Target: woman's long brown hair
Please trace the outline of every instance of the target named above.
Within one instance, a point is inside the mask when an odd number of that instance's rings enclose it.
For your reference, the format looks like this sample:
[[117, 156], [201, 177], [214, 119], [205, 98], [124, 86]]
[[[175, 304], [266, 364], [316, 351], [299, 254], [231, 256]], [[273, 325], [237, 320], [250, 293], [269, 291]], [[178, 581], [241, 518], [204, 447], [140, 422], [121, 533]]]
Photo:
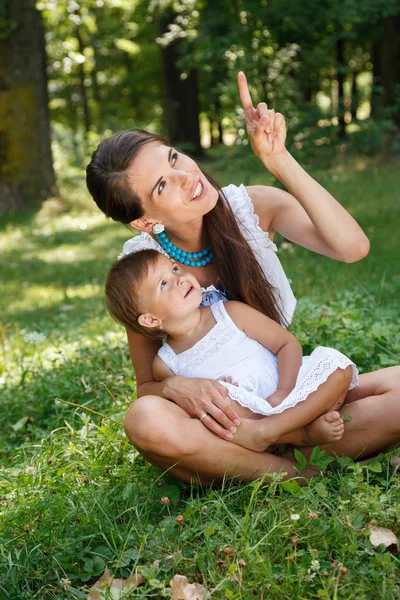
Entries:
[[[219, 198], [214, 208], [203, 217], [210, 245], [212, 245], [220, 283], [229, 299], [241, 301], [258, 310], [282, 325], [287, 324], [278, 302], [279, 293], [267, 280], [251, 248], [241, 232], [232, 210], [221, 189], [208, 174], [203, 171], [204, 175], [219, 193]], [[106, 215], [114, 220], [127, 224], [143, 216], [144, 212], [140, 198], [132, 187], [132, 181], [128, 177], [127, 169], [131, 166], [143, 146], [156, 141], [168, 146], [168, 141], [161, 137], [142, 130], [131, 130], [118, 133], [101, 142], [91, 158], [86, 170], [87, 187], [97, 205]]]

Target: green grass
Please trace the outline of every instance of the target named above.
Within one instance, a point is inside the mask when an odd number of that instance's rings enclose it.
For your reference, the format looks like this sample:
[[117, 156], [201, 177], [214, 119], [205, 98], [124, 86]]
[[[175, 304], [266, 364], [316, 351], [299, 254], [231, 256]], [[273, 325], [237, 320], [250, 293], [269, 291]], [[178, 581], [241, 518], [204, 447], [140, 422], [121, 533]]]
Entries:
[[[59, 599], [84, 598], [90, 585], [107, 567], [120, 578], [137, 569], [146, 581], [128, 597], [171, 598], [169, 582], [177, 572], [204, 585], [214, 599], [394, 599], [400, 597], [398, 557], [380, 549], [374, 549], [368, 538], [368, 523], [373, 519], [400, 535], [400, 480], [389, 464], [389, 455], [382, 455], [368, 467], [348, 461], [334, 461], [325, 475], [304, 488], [275, 481], [272, 485], [226, 483], [223, 489], [193, 489], [147, 464], [127, 442], [121, 427], [124, 411], [135, 396], [135, 383], [123, 331], [106, 316], [102, 294], [104, 275], [130, 233], [120, 226], [106, 220], [84, 195], [82, 173], [67, 171], [63, 175], [63, 189], [68, 208], [48, 204], [40, 212], [0, 222], [2, 293], [0, 297], [0, 378], [1, 382], [0, 449], [3, 465], [0, 476], [0, 599]], [[281, 245], [280, 255], [299, 300], [294, 328], [307, 353], [317, 344], [331, 344], [354, 358], [362, 371], [399, 363], [400, 343], [398, 299], [400, 290], [398, 174], [399, 160], [388, 163], [363, 159], [324, 157], [318, 170], [311, 164], [312, 174], [343, 202], [368, 233], [372, 245], [369, 257], [354, 265], [339, 264], [288, 244]], [[223, 156], [213, 148], [205, 166], [223, 184], [272, 182], [248, 150], [231, 149]], [[36, 343], [26, 334], [43, 333]], [[184, 524], [176, 523], [176, 516], [184, 515]], [[172, 499], [169, 504], [161, 504], [162, 496]]]

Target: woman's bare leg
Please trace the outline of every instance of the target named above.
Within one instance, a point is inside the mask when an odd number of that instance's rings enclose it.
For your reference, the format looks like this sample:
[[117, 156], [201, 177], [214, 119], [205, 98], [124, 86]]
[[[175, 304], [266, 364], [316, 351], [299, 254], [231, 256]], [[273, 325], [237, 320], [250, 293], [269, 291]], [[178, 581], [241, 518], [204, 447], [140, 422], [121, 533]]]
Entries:
[[[206, 484], [212, 481], [221, 482], [225, 477], [234, 476], [250, 481], [266, 473], [283, 471], [288, 473], [288, 477], [295, 475], [292, 461], [265, 453], [257, 453], [223, 440], [214, 435], [197, 420], [191, 418], [181, 409], [171, 402], [157, 397], [143, 397], [132, 405], [125, 418], [125, 430], [129, 439], [148, 460], [164, 469], [172, 467], [171, 472], [185, 481], [198, 480]], [[358, 387], [348, 393], [347, 398], [352, 402], [343, 406], [340, 412], [353, 418], [345, 423], [345, 433], [339, 443], [331, 444], [325, 449], [331, 453], [364, 458], [384, 450], [400, 441], [400, 367], [392, 367], [360, 376]]]
[[[266, 474], [285, 472], [284, 480], [300, 475], [294, 468], [294, 462], [271, 454], [254, 452], [224, 440], [213, 434], [197, 419], [192, 419], [188, 414], [175, 404], [157, 396], [145, 396], [134, 402], [125, 417], [124, 425], [126, 433], [130, 441], [148, 461], [170, 472], [179, 478], [188, 481], [200, 482], [205, 485], [214, 482], [221, 483], [226, 476], [248, 481], [255, 480]], [[317, 471], [312, 468], [301, 474], [305, 479], [315, 475]]]
[[[339, 412], [343, 415], [351, 416], [351, 420], [344, 423], [345, 430], [342, 439], [338, 442], [322, 446], [328, 453], [340, 456], [349, 456], [355, 459], [368, 457], [387, 450], [391, 447], [400, 443], [400, 367], [396, 366], [365, 374], [359, 375], [359, 385], [348, 392], [345, 403]], [[312, 449], [299, 448], [307, 456]]]

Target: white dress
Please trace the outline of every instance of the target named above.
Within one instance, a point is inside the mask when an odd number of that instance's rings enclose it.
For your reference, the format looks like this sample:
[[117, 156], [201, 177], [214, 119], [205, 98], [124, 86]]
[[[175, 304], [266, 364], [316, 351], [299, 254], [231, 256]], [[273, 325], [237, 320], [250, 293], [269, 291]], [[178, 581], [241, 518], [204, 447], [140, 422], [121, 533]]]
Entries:
[[344, 369], [350, 365], [354, 368], [350, 390], [358, 384], [358, 372], [351, 360], [337, 350], [326, 347], [317, 347], [310, 356], [303, 357], [295, 387], [279, 406], [272, 407], [265, 399], [277, 389], [279, 373], [277, 357], [269, 350], [248, 336], [236, 326], [225, 309], [223, 300], [210, 305], [216, 323], [212, 329], [191, 348], [177, 355], [165, 340], [158, 354], [174, 374], [189, 377], [203, 377], [218, 380], [222, 377], [231, 376], [238, 386], [221, 382], [229, 391], [230, 398], [257, 414], [267, 415], [278, 414], [304, 400], [322, 384], [338, 368]]
[[[243, 235], [249, 244], [269, 282], [274, 286], [277, 292], [277, 301], [288, 324], [291, 322], [296, 305], [296, 301], [285, 273], [277, 255], [277, 246], [269, 239], [269, 235], [260, 228], [258, 216], [254, 212], [254, 207], [244, 185], [237, 186], [232, 184], [221, 189], [226, 199], [230, 205]], [[120, 258], [127, 254], [146, 249], [154, 249], [168, 256], [161, 246], [148, 234], [143, 232], [125, 242]], [[228, 299], [220, 287], [211, 285], [207, 288], [202, 288], [203, 296], [202, 306], [207, 306], [215, 302]]]

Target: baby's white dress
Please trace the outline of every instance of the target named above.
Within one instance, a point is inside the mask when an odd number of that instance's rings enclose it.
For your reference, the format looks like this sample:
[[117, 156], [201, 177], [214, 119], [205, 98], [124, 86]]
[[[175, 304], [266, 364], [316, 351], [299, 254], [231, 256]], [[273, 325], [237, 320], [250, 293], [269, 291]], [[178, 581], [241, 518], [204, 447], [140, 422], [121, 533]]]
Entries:
[[191, 348], [177, 355], [165, 340], [158, 354], [174, 374], [189, 377], [203, 377], [218, 380], [222, 377], [231, 376], [238, 386], [221, 382], [229, 391], [230, 398], [257, 414], [267, 415], [278, 414], [304, 400], [322, 384], [338, 368], [344, 369], [351, 364], [353, 370], [352, 382], [349, 387], [350, 390], [358, 384], [358, 371], [353, 362], [337, 350], [326, 347], [317, 347], [310, 356], [303, 357], [295, 387], [279, 406], [272, 407], [265, 399], [277, 389], [279, 373], [277, 357], [269, 350], [248, 336], [236, 326], [226, 311], [223, 300], [209, 305], [216, 322], [212, 329]]

